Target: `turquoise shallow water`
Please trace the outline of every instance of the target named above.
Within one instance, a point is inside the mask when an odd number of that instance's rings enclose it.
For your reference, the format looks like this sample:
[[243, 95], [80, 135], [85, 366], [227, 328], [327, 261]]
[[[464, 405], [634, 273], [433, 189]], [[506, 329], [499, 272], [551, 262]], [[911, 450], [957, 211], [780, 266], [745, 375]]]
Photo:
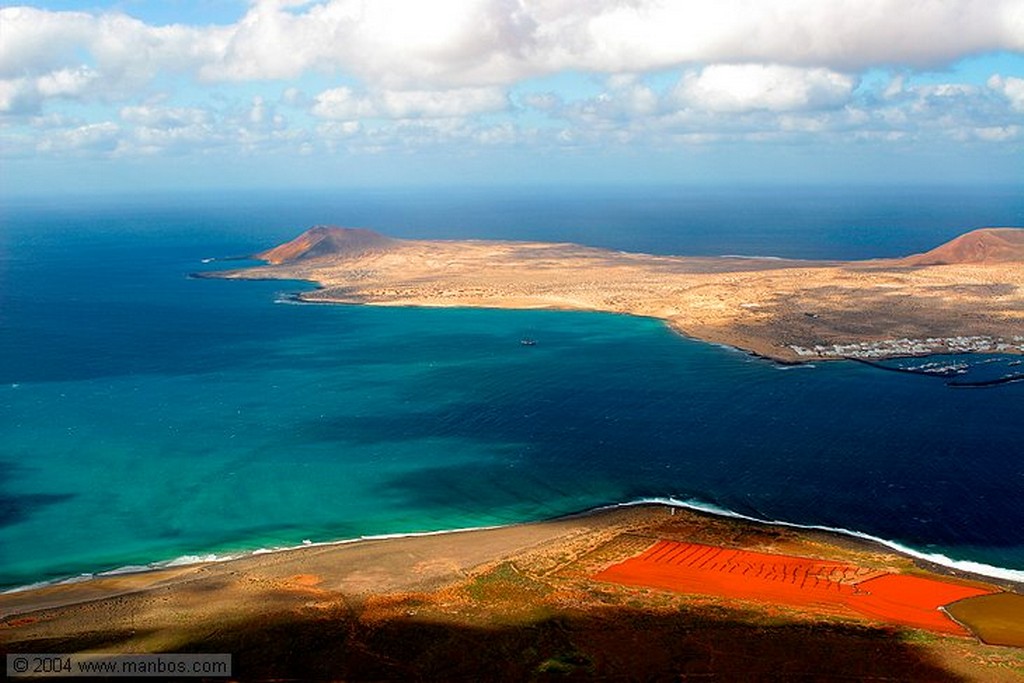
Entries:
[[[788, 369], [727, 349], [679, 338], [656, 321], [609, 315], [534, 311], [392, 309], [278, 304], [281, 293], [304, 287], [301, 283], [231, 282], [187, 278], [208, 256], [250, 253], [296, 231], [285, 225], [255, 230], [247, 213], [149, 213], [112, 206], [78, 214], [27, 209], [6, 219], [0, 263], [0, 583], [10, 586], [174, 558], [353, 537], [509, 523], [649, 497], [687, 499], [759, 518], [843, 528], [890, 539], [925, 552], [1024, 570], [1024, 460], [1021, 449], [1024, 385], [952, 391], [940, 380], [842, 363]], [[525, 335], [539, 340], [534, 348], [519, 345]]]

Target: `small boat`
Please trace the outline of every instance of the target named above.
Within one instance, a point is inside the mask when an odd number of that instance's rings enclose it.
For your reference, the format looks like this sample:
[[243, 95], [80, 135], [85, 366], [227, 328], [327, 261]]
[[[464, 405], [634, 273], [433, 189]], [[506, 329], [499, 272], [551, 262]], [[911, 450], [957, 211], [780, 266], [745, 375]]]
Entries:
[[529, 338], [521, 338], [520, 344], [524, 346], [535, 346], [537, 343], [535, 339]]

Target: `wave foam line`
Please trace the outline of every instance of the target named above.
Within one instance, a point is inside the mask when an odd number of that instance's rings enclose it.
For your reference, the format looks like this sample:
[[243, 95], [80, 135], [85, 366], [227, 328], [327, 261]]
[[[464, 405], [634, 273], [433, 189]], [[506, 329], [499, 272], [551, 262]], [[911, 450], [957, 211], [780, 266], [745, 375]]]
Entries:
[[765, 520], [753, 517], [711, 504], [692, 500], [681, 500], [669, 497], [653, 497], [605, 506], [598, 509], [610, 509], [650, 504], [658, 504], [689, 509], [718, 516], [733, 518], [759, 524], [829, 532], [878, 543], [902, 554], [945, 567], [988, 577], [1024, 583], [1024, 570], [1010, 569], [969, 560], [956, 560], [940, 553], [928, 553], [894, 541], [858, 531], [822, 525], [802, 524], [777, 520]]
[[[988, 577], [1024, 583], [1024, 570], [1009, 569], [968, 560], [957, 560], [938, 553], [926, 553], [900, 543], [862, 532], [835, 527], [759, 519], [705, 502], [664, 497], [647, 497], [625, 502], [609, 504], [562, 516], [573, 517], [597, 511], [654, 504], [683, 508], [723, 517], [738, 519], [757, 524], [830, 532], [877, 543], [905, 555], [946, 567]], [[477, 526], [443, 530], [363, 535], [354, 538], [326, 541], [303, 540], [301, 544], [260, 548], [245, 551], [223, 554], [184, 555], [168, 560], [154, 562], [144, 565], [131, 565], [94, 573], [85, 573], [71, 577], [42, 581], [3, 590], [0, 594], [16, 593], [51, 586], [78, 583], [100, 577], [155, 571], [163, 569], [229, 561], [253, 556], [283, 552], [304, 548], [338, 546], [367, 541], [434, 536], [500, 529], [531, 521], [518, 523]]]
[[151, 572], [165, 569], [231, 561], [248, 557], [290, 551], [304, 548], [338, 546], [367, 541], [433, 536], [499, 529], [515, 525], [503, 524], [428, 531], [364, 535], [352, 538], [327, 541], [319, 541], [303, 540], [301, 544], [268, 547], [223, 554], [187, 554], [168, 560], [155, 561], [144, 565], [127, 565], [113, 569], [42, 581], [0, 590], [0, 595], [16, 593], [54, 586], [78, 583], [102, 577]]

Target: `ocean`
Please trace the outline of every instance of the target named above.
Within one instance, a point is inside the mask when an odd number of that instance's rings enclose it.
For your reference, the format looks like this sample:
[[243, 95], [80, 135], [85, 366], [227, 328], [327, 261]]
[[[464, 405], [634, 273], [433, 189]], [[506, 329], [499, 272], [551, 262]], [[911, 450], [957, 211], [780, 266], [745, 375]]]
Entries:
[[[757, 519], [846, 530], [992, 575], [1024, 578], [1024, 383], [952, 390], [941, 378], [890, 372], [846, 361], [789, 367], [676, 335], [656, 320], [593, 313], [295, 305], [286, 297], [308, 283], [192, 279], [190, 273], [239, 265], [207, 259], [248, 255], [290, 238], [315, 223], [367, 227], [398, 237], [553, 240], [650, 253], [852, 259], [922, 252], [975, 226], [1024, 225], [1024, 195], [1019, 188], [535, 188], [207, 194], [7, 201], [0, 213], [0, 588], [318, 542], [514, 523], [655, 498]], [[999, 356], [955, 358], [979, 377], [1016, 360]]]

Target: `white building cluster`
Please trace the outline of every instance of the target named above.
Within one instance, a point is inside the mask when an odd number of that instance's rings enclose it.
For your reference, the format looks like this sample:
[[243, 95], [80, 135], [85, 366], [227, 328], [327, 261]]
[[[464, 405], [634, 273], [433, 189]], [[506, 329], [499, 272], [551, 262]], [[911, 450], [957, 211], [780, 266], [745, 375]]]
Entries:
[[805, 358], [845, 358], [878, 359], [894, 357], [919, 356], [943, 353], [955, 354], [964, 353], [1024, 353], [1024, 336], [1008, 337], [975, 336], [933, 337], [921, 339], [911, 339], [907, 338], [887, 340], [858, 342], [808, 347], [793, 345], [789, 347], [799, 356]]

